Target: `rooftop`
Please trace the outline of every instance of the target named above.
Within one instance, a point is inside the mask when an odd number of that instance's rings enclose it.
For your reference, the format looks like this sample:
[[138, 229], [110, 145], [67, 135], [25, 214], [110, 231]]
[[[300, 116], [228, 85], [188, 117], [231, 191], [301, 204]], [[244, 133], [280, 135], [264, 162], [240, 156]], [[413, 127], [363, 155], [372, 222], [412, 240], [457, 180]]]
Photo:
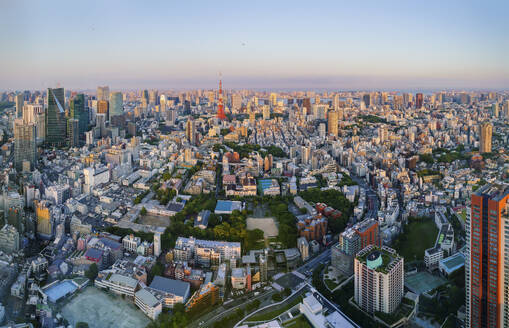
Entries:
[[171, 279], [160, 276], [155, 276], [152, 282], [149, 287], [155, 290], [173, 294], [178, 296], [185, 297], [189, 293], [190, 287], [189, 283], [178, 280]]

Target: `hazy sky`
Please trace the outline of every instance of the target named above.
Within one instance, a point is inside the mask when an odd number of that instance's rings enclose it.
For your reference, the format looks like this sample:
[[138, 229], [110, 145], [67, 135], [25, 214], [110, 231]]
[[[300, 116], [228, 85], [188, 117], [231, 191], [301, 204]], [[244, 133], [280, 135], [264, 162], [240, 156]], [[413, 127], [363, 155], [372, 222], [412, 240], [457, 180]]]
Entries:
[[509, 1], [420, 1], [414, 0], [388, 1], [238, 1], [126, 1], [103, 0], [99, 1], [0, 0], [0, 89], [40, 89], [59, 85], [69, 88], [93, 89], [98, 85], [109, 85], [111, 89], [130, 88], [194, 88], [215, 87], [221, 71], [226, 88], [309, 88], [360, 89], [509, 88]]

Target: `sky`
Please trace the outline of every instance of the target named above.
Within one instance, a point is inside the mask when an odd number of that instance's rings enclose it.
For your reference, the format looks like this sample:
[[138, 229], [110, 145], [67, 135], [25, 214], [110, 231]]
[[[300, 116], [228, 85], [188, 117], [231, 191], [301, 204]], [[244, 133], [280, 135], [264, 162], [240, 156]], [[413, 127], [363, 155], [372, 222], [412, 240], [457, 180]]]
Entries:
[[111, 89], [159, 88], [164, 89], [215, 88], [221, 72], [225, 88], [366, 90], [371, 89], [429, 90], [440, 89], [509, 89], [509, 1], [433, 0], [339, 1], [262, 1], [197, 1], [83, 0], [7, 1], [0, 1], [0, 90], [42, 89], [59, 85], [69, 89], [94, 89], [99, 85], [109, 85]]

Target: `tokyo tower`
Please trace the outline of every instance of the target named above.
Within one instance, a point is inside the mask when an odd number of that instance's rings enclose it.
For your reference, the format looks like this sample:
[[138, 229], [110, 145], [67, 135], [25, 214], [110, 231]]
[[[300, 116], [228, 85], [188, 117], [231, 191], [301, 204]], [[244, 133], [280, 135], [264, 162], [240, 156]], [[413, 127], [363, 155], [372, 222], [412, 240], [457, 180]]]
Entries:
[[222, 82], [220, 79], [219, 86], [219, 100], [217, 116], [220, 120], [226, 120], [226, 116], [224, 110], [223, 98], [222, 87]]

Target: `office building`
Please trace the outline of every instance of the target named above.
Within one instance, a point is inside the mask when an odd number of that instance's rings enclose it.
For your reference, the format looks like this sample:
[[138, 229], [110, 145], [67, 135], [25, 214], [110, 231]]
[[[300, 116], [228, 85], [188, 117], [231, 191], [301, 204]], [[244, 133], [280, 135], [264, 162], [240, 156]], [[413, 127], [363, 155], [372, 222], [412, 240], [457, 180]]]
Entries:
[[22, 93], [18, 93], [20, 94], [16, 94], [15, 99], [16, 114], [16, 118], [21, 118], [23, 114], [24, 98]]
[[67, 121], [65, 115], [65, 104], [64, 89], [60, 88], [54, 89], [48, 88], [47, 93], [47, 109], [45, 119], [45, 128], [46, 132], [45, 136], [45, 140], [48, 145], [52, 147], [61, 147], [66, 145], [66, 139]]
[[487, 327], [500, 328], [509, 326], [509, 259], [509, 247], [507, 241], [509, 237], [509, 186], [489, 184], [477, 190], [471, 197], [470, 217], [467, 214], [466, 229], [465, 283], [466, 289], [466, 327], [482, 328]]
[[398, 255], [395, 250], [385, 246], [381, 247], [370, 245], [361, 251], [356, 255], [354, 267], [354, 299], [356, 303], [360, 308], [369, 313], [381, 312], [386, 313], [393, 313], [399, 305], [403, 297], [404, 287], [404, 259]]
[[339, 116], [337, 111], [335, 110], [328, 113], [328, 133], [329, 135], [338, 136], [338, 124]]
[[107, 122], [109, 119], [109, 102], [106, 100], [101, 100], [97, 102], [97, 114], [104, 114]]
[[80, 144], [79, 139], [79, 120], [70, 118], [67, 121], [67, 133], [68, 143], [69, 147], [79, 147]]
[[493, 127], [491, 123], [487, 122], [481, 125], [480, 130], [480, 152], [483, 153], [490, 153], [492, 149], [492, 135]]
[[23, 171], [23, 163], [29, 163], [28, 167], [30, 171], [34, 169], [36, 162], [37, 157], [36, 138], [36, 129], [35, 124], [31, 123], [27, 123], [25, 124], [21, 118], [16, 118], [14, 124], [14, 163], [17, 170], [19, 172]]
[[158, 90], [150, 90], [149, 95], [149, 99], [148, 99], [149, 104], [154, 105], [154, 106], [159, 104]]
[[186, 137], [189, 143], [193, 145], [195, 144], [196, 140], [196, 132], [194, 120], [190, 118], [186, 123]]
[[366, 107], [369, 107], [371, 104], [372, 103], [371, 98], [371, 94], [364, 94], [362, 98], [362, 100]]
[[123, 113], [123, 97], [121, 92], [113, 92], [110, 94], [109, 105], [110, 118], [114, 116], [122, 115]]
[[80, 139], [84, 138], [84, 135], [88, 128], [89, 122], [89, 115], [88, 111], [85, 106], [85, 98], [84, 94], [77, 94], [70, 100], [69, 107], [70, 111], [69, 113], [70, 118], [78, 120], [78, 127], [79, 125], [78, 133]]
[[48, 239], [53, 237], [54, 230], [54, 226], [50, 210], [50, 204], [47, 200], [39, 201], [35, 200], [34, 203], [36, 210], [37, 233], [44, 238]]
[[419, 109], [423, 107], [423, 94], [421, 93], [416, 93], [415, 101], [415, 105], [417, 109]]
[[231, 99], [231, 105], [232, 109], [239, 110], [242, 106], [242, 98], [240, 94], [234, 93], [236, 94], [232, 94]]
[[108, 101], [109, 99], [109, 97], [110, 91], [108, 86], [100, 86], [98, 87], [97, 88], [97, 100], [99, 101], [103, 100], [104, 101]]

